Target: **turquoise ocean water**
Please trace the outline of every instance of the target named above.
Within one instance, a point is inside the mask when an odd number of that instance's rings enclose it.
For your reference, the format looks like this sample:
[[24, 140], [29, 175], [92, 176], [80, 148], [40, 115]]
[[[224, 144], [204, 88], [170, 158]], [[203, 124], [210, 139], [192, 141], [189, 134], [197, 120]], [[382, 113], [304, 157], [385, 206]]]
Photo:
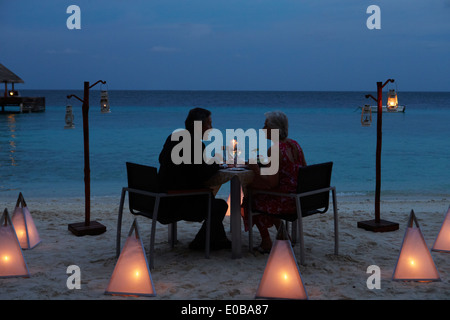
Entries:
[[[361, 114], [357, 107], [374, 101], [365, 99], [365, 94], [374, 92], [320, 92], [172, 91], [109, 91], [111, 112], [106, 114], [100, 112], [100, 91], [92, 89], [90, 95], [89, 127], [90, 135], [91, 196], [120, 196], [121, 188], [126, 185], [125, 161], [130, 161], [158, 167], [158, 155], [167, 136], [174, 130], [183, 126], [188, 111], [193, 107], [203, 107], [212, 111], [213, 126], [225, 133], [225, 129], [260, 129], [264, 123], [264, 111], [283, 110], [289, 117], [289, 136], [299, 142], [304, 151], [308, 164], [330, 161], [334, 162], [332, 181], [340, 195], [374, 195], [375, 184], [376, 113], [371, 127], [362, 127], [360, 122]], [[66, 96], [73, 93], [82, 98], [82, 91], [72, 90], [43, 91], [23, 90], [21, 96], [46, 96], [46, 112], [27, 114], [0, 114], [0, 200], [15, 198], [22, 191], [25, 197], [82, 197], [84, 193], [84, 171], [81, 103], [75, 99], [67, 100]], [[450, 93], [420, 92], [399, 92], [399, 103], [406, 106], [406, 113], [383, 113], [382, 168], [381, 185], [382, 195], [405, 196], [450, 196]], [[65, 129], [65, 107], [69, 103], [74, 107], [75, 129]], [[218, 195], [227, 196], [230, 188], [223, 186]]]

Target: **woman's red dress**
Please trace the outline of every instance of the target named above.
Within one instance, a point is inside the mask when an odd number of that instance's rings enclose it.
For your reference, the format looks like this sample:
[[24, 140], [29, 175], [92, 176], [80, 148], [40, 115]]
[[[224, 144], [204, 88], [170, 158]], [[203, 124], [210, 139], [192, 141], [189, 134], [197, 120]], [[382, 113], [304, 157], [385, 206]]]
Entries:
[[[306, 166], [305, 158], [302, 149], [298, 143], [291, 139], [286, 139], [286, 141], [279, 143], [280, 158], [279, 161], [279, 185], [275, 188], [269, 190], [271, 191], [278, 192], [291, 193], [296, 192], [297, 186], [297, 182], [298, 170], [300, 166]], [[255, 194], [252, 198], [252, 210], [255, 211], [264, 212], [272, 214], [295, 214], [296, 210], [295, 199], [290, 197], [285, 197], [261, 194]], [[273, 217], [262, 215], [255, 215], [252, 220], [259, 230], [269, 228], [273, 225]], [[247, 201], [244, 201], [243, 205], [244, 209], [244, 220], [245, 230], [248, 230], [247, 219], [247, 210], [246, 205]], [[289, 157], [289, 153], [296, 154], [297, 149], [299, 157], [293, 162]]]

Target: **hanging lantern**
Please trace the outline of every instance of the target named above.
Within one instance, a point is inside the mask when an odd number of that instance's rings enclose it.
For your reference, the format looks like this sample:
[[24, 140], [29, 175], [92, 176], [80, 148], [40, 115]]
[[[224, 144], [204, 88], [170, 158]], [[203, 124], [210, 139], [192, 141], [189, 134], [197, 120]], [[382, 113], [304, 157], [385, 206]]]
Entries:
[[38, 245], [41, 241], [40, 237], [31, 215], [24, 199], [22, 193], [20, 193], [17, 201], [15, 209], [12, 216], [12, 222], [19, 242], [22, 249], [31, 249]]
[[450, 252], [450, 205], [449, 208], [445, 217], [439, 233], [435, 240], [432, 250], [433, 251]]
[[388, 91], [387, 106], [388, 111], [392, 111], [397, 109], [398, 105], [398, 101], [397, 94], [395, 90], [396, 89], [391, 89]]
[[280, 228], [282, 236], [278, 235], [276, 240], [274, 241], [265, 270], [256, 293], [255, 299], [256, 298], [289, 299], [308, 299], [307, 293], [304, 287], [300, 272], [298, 268], [291, 244], [288, 238], [283, 221]]
[[369, 105], [364, 105], [366, 106], [362, 107], [361, 122], [362, 126], [367, 127], [367, 126], [371, 126], [372, 120], [372, 115], [371, 106]]
[[[416, 281], [440, 281], [440, 277], [423, 236], [413, 211], [412, 209], [407, 228], [404, 237], [400, 253], [393, 275], [393, 280]], [[414, 221], [416, 227], [412, 226]]]
[[135, 219], [132, 225], [127, 239], [115, 267], [105, 294], [115, 295], [156, 296], [143, 244], [139, 235], [137, 221]]
[[21, 247], [15, 232], [14, 227], [9, 216], [7, 209], [5, 209], [0, 220], [0, 278], [17, 277], [30, 277], [27, 265], [23, 255]]
[[72, 107], [71, 105], [67, 105], [66, 107], [65, 122], [66, 124], [64, 128], [67, 129], [74, 128], [74, 122], [73, 124], [74, 119], [73, 110], [72, 112]]
[[101, 99], [100, 97], [101, 111], [103, 113], [108, 113], [110, 112], [110, 108], [108, 95], [108, 91], [106, 90], [101, 90]]

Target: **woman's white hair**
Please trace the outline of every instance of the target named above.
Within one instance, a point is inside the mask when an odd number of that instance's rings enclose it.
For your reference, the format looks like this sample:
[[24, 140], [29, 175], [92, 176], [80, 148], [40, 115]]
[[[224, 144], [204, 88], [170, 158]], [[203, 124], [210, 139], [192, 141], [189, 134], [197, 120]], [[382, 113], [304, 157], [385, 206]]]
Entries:
[[267, 112], [264, 114], [266, 118], [267, 122], [267, 125], [272, 129], [278, 129], [279, 131], [279, 139], [282, 140], [287, 138], [288, 134], [288, 119], [286, 115], [286, 114], [281, 111], [270, 111], [272, 112]]

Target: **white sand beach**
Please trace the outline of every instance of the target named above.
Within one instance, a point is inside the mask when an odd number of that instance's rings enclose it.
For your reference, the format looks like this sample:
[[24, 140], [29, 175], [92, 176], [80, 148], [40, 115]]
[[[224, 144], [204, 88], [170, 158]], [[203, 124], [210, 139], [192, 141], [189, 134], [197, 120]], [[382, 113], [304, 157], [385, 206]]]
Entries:
[[[133, 297], [111, 296], [104, 294], [115, 265], [115, 249], [116, 225], [120, 195], [100, 198], [92, 197], [91, 220], [99, 221], [108, 228], [102, 235], [77, 237], [68, 231], [68, 223], [84, 222], [84, 198], [51, 200], [26, 198], [27, 204], [41, 237], [42, 241], [36, 248], [23, 251], [31, 277], [0, 279], [0, 300], [39, 300], [43, 299], [60, 300], [136, 300], [155, 300], [164, 299], [187, 300], [244, 300], [253, 299], [265, 267], [268, 255], [248, 253], [248, 234], [242, 230], [242, 259], [231, 259], [231, 250], [212, 251], [210, 259], [205, 259], [203, 253], [190, 251], [188, 245], [200, 227], [199, 223], [180, 222], [178, 226], [178, 244], [172, 250], [167, 242], [167, 226], [158, 225], [155, 260], [155, 268], [151, 272], [157, 297]], [[391, 281], [392, 274], [396, 263], [411, 209], [415, 212], [428, 247], [432, 246], [450, 202], [447, 196], [419, 199], [381, 199], [381, 218], [400, 223], [400, 229], [394, 232], [376, 233], [357, 228], [357, 221], [373, 219], [374, 200], [368, 197], [350, 198], [338, 197], [340, 250], [339, 256], [334, 256], [333, 219], [332, 210], [325, 214], [308, 217], [304, 221], [306, 257], [306, 265], [299, 267], [310, 300], [335, 300], [342, 299], [365, 300], [379, 299], [386, 300], [445, 300], [450, 298], [450, 253], [431, 252], [442, 281], [426, 283]], [[68, 289], [66, 283], [68, 276], [66, 270], [69, 265], [78, 265], [81, 270], [81, 289]], [[366, 281], [370, 275], [366, 271], [369, 265], [378, 265], [381, 269], [381, 289], [367, 289]], [[150, 232], [149, 219], [138, 218], [140, 230], [147, 252]], [[122, 246], [134, 218], [125, 207]], [[14, 208], [15, 198], [5, 204], [11, 214]], [[229, 233], [229, 217], [225, 217], [225, 228]], [[258, 234], [255, 227], [255, 243], [259, 243]], [[298, 256], [298, 246], [293, 249]]]

